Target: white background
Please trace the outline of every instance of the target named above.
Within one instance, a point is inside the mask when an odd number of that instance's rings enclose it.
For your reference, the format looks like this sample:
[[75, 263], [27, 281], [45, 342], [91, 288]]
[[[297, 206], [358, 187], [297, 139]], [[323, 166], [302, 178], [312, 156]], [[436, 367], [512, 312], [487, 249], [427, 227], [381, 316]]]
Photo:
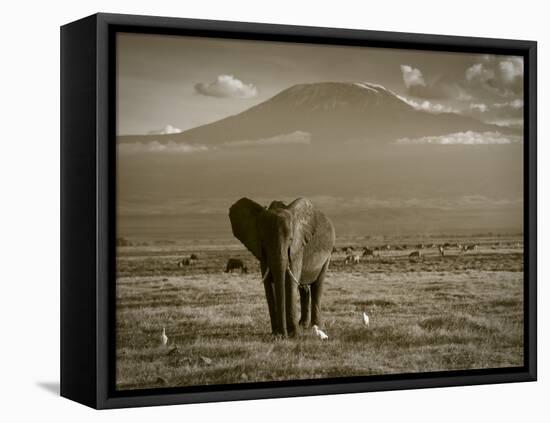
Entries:
[[[0, 333], [0, 419], [5, 422], [38, 419], [45, 421], [152, 421], [276, 421], [282, 417], [287, 420], [354, 421], [377, 422], [384, 421], [460, 422], [481, 421], [516, 422], [528, 419], [539, 422], [548, 417], [549, 371], [544, 355], [548, 353], [548, 337], [541, 332], [549, 327], [549, 305], [545, 283], [549, 272], [550, 248], [546, 247], [549, 229], [544, 220], [550, 205], [545, 183], [550, 183], [548, 135], [548, 97], [550, 68], [548, 14], [543, 1], [413, 1], [341, 1], [328, 3], [299, 1], [183, 1], [141, 0], [125, 1], [85, 0], [81, 1], [6, 1], [2, 4], [0, 101], [2, 121], [0, 141], [1, 220], [0, 245], [1, 250]], [[539, 292], [539, 382], [529, 383], [392, 392], [135, 409], [98, 412], [59, 397], [56, 393], [59, 374], [59, 26], [98, 11], [303, 25], [537, 40], [539, 44]]]

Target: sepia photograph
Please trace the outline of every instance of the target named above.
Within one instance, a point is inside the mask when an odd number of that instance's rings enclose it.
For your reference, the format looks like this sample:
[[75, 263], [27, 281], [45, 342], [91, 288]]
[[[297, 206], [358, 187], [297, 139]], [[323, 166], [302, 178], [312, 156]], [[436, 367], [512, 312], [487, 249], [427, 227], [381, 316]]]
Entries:
[[524, 57], [489, 54], [116, 32], [116, 214], [115, 387], [118, 391], [412, 374], [448, 371], [516, 368], [524, 366]]

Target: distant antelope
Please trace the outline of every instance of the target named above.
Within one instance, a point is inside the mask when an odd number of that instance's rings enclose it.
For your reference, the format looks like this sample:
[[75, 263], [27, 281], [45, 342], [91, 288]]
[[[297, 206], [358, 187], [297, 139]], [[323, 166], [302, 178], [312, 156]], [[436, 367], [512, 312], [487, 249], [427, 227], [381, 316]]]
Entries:
[[346, 257], [345, 262], [345, 264], [359, 264], [361, 256], [358, 254], [350, 254]]
[[421, 252], [417, 250], [418, 251], [414, 251], [409, 254], [409, 260], [412, 260], [416, 258], [421, 258], [422, 256]]
[[364, 258], [370, 257], [375, 257], [374, 250], [370, 249], [367, 247], [366, 246], [363, 250], [362, 257], [366, 257]]
[[478, 245], [477, 243], [475, 244], [462, 245], [462, 249], [463, 253], [466, 253], [468, 251], [474, 251], [478, 249]]
[[177, 262], [179, 268], [181, 268], [185, 266], [189, 266], [193, 265], [197, 263], [197, 260], [193, 258], [189, 257], [181, 259], [178, 263]]
[[424, 249], [424, 244], [417, 244], [416, 247], [418, 249]]
[[439, 252], [442, 257], [445, 256], [445, 246], [443, 245], [439, 245], [438, 248]]

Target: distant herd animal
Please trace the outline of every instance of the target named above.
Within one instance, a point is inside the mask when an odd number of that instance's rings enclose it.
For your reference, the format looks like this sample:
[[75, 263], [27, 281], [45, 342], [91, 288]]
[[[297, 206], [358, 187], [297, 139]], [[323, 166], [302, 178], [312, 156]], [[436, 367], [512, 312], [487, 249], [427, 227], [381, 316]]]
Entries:
[[348, 254], [345, 259], [345, 264], [358, 264], [360, 263], [361, 255], [357, 254]]
[[409, 257], [409, 260], [413, 260], [418, 258], [419, 260], [422, 256], [422, 253], [418, 250], [411, 252], [408, 257]]
[[229, 258], [226, 265], [225, 273], [233, 272], [235, 270], [240, 270], [242, 274], [243, 273], [247, 273], [248, 269], [243, 260], [235, 258]]
[[[244, 274], [248, 273], [248, 268], [243, 260], [238, 258], [229, 258], [226, 264], [225, 273], [231, 273], [236, 270], [240, 270], [241, 273]], [[177, 261], [177, 266], [180, 268], [196, 265], [199, 261], [199, 257], [193, 253], [186, 257], [184, 257]]]
[[[359, 264], [362, 259], [380, 258], [379, 253], [385, 251], [400, 251], [413, 250], [408, 255], [409, 260], [416, 261], [424, 258], [422, 251], [428, 249], [435, 249], [438, 253], [440, 257], [446, 257], [447, 250], [455, 249], [462, 254], [472, 251], [476, 251], [479, 247], [479, 243], [463, 244], [455, 242], [446, 242], [439, 244], [433, 243], [401, 244], [384, 244], [371, 247], [367, 246], [361, 247], [350, 245], [333, 249], [333, 254], [340, 252], [344, 253], [344, 264], [349, 265]], [[504, 245], [500, 243], [491, 247], [493, 250]], [[520, 244], [515, 244], [512, 246], [517, 248]], [[356, 252], [361, 250], [361, 254]]]
[[198, 261], [198, 259], [197, 258], [193, 258], [194, 255], [191, 256], [182, 258], [183, 259], [179, 260], [177, 264], [179, 268], [183, 268], [183, 267], [195, 265]]
[[371, 257], [375, 257], [375, 252], [374, 250], [367, 247], [364, 247], [363, 250], [362, 257], [366, 258]]
[[[432, 243], [428, 244], [421, 243], [415, 244], [394, 244], [396, 245], [384, 244], [371, 247], [367, 246], [361, 247], [350, 245], [342, 247], [333, 247], [332, 252], [333, 256], [340, 252], [344, 253], [344, 265], [355, 265], [360, 264], [362, 260], [376, 259], [380, 259], [379, 253], [383, 251], [404, 251], [414, 249], [407, 255], [410, 261], [416, 261], [424, 258], [421, 250], [430, 249], [436, 249], [441, 257], [445, 257], [447, 250], [452, 249], [458, 250], [459, 253], [464, 254], [468, 252], [476, 251], [479, 247], [479, 243], [462, 244], [455, 242], [445, 242], [441, 244]], [[231, 257], [227, 260], [224, 273], [232, 273], [239, 270], [241, 274], [248, 274], [248, 267], [243, 259]], [[188, 256], [181, 258], [177, 263], [178, 268], [182, 268], [196, 265], [199, 261], [198, 255], [193, 253]], [[518, 248], [522, 246], [520, 243], [509, 243], [497, 242], [489, 246], [493, 249], [505, 247]]]

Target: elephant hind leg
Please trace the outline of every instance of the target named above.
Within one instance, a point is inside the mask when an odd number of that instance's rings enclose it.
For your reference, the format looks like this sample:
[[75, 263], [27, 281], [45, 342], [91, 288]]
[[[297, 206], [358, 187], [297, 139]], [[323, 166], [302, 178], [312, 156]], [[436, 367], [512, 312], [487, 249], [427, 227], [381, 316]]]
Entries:
[[308, 328], [310, 324], [311, 314], [311, 290], [310, 285], [302, 285], [299, 287], [300, 299], [300, 303], [301, 317], [299, 323], [303, 328]]
[[325, 263], [317, 279], [311, 286], [311, 324], [319, 326], [321, 325], [321, 299], [323, 288], [324, 281], [328, 267], [330, 259], [329, 257]]

